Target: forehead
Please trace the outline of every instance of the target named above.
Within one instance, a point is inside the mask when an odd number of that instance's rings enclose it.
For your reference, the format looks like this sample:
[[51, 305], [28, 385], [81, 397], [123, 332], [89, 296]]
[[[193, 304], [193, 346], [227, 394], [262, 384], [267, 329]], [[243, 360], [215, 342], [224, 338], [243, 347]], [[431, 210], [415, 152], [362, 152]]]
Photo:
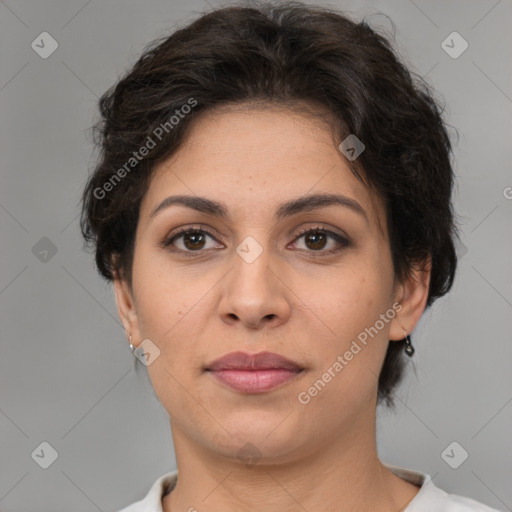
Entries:
[[383, 231], [384, 208], [383, 201], [355, 176], [344, 157], [338, 149], [332, 129], [324, 112], [286, 108], [265, 108], [250, 106], [227, 106], [202, 113], [190, 126], [180, 147], [172, 156], [154, 169], [149, 188], [141, 204], [141, 220], [148, 219], [151, 212], [157, 204], [171, 194], [185, 194], [212, 198], [227, 205], [235, 218], [242, 219], [249, 211], [269, 213], [285, 200], [315, 193], [342, 194], [359, 202], [368, 213], [369, 219], [379, 230]]

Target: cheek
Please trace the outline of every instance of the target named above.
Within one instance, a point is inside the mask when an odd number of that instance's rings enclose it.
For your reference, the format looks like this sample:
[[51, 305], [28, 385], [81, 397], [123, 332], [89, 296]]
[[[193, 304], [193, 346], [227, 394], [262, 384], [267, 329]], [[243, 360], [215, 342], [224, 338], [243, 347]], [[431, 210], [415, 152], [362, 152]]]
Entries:
[[160, 356], [148, 369], [157, 395], [172, 393], [174, 397], [181, 395], [180, 384], [189, 387], [198, 376], [204, 363], [205, 338], [204, 331], [209, 324], [212, 315], [211, 292], [218, 280], [218, 276], [198, 271], [191, 272], [170, 264], [164, 253], [141, 250], [134, 264], [133, 280], [135, 297], [137, 297], [137, 316], [141, 339], [147, 338], [154, 342], [160, 350]]
[[136, 252], [133, 265], [133, 280], [134, 292], [137, 299], [137, 315], [141, 336], [152, 337], [163, 342], [184, 322], [189, 322], [195, 306], [200, 298], [202, 289], [200, 280], [195, 280], [175, 266], [171, 265], [165, 251], [143, 246], [141, 245]]
[[349, 267], [334, 269], [330, 278], [321, 288], [315, 287], [314, 295], [310, 294], [309, 298], [311, 307], [320, 321], [317, 325], [323, 325], [324, 336], [319, 337], [321, 343], [315, 344], [319, 363], [315, 376], [320, 376], [333, 367], [340, 355], [343, 359], [343, 370], [334, 373], [343, 377], [332, 380], [338, 382], [331, 387], [340, 386], [340, 391], [350, 389], [357, 395], [359, 391], [364, 393], [364, 389], [358, 389], [357, 383], [362, 380], [373, 387], [373, 380], [377, 378], [387, 348], [388, 340], [389, 321], [383, 323], [380, 319], [390, 306], [389, 299], [392, 283], [392, 276], [385, 262], [379, 263], [371, 258], [360, 258]]
[[321, 286], [315, 286], [314, 295], [310, 293], [308, 299], [313, 307], [325, 318], [327, 325], [332, 326], [332, 330], [344, 339], [356, 335], [362, 329], [367, 326], [369, 321], [380, 314], [379, 308], [383, 306], [386, 290], [382, 281], [382, 275], [374, 266], [366, 264], [361, 257], [357, 262], [355, 257], [352, 265], [332, 270]]

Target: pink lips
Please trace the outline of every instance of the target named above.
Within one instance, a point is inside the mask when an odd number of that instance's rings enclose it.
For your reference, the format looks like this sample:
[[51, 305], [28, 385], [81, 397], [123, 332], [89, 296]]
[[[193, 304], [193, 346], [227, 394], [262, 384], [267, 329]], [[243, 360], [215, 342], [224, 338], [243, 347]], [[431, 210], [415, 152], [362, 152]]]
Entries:
[[242, 352], [233, 352], [215, 361], [206, 368], [212, 375], [228, 386], [236, 390], [248, 393], [259, 393], [268, 391], [296, 377], [303, 369], [296, 363], [275, 353], [265, 352], [253, 355]]

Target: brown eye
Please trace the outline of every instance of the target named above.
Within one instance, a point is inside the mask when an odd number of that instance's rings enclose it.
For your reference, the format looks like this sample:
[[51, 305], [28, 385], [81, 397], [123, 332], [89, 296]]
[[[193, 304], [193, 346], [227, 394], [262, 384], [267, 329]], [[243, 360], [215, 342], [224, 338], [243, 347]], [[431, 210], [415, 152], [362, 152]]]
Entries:
[[305, 242], [308, 247], [314, 250], [319, 250], [324, 248], [326, 244], [328, 238], [325, 233], [317, 231], [306, 233], [305, 238]]
[[217, 242], [214, 236], [206, 230], [197, 228], [189, 228], [182, 228], [178, 233], [171, 234], [162, 244], [163, 247], [173, 251], [174, 252], [179, 252], [184, 254], [199, 253], [204, 250], [205, 251], [210, 248], [216, 248], [214, 243], [211, 247], [207, 247], [208, 239], [210, 239]]
[[205, 238], [203, 233], [196, 231], [192, 232], [188, 232], [183, 235], [183, 243], [186, 248], [191, 250], [198, 249], [203, 249], [205, 242]]
[[[303, 230], [295, 239], [294, 244], [295, 246], [299, 245], [297, 241], [303, 239], [304, 250], [311, 253], [317, 252], [321, 255], [330, 254], [338, 252], [349, 246], [350, 242], [346, 238], [331, 231], [320, 227]], [[295, 247], [301, 249], [301, 247]]]

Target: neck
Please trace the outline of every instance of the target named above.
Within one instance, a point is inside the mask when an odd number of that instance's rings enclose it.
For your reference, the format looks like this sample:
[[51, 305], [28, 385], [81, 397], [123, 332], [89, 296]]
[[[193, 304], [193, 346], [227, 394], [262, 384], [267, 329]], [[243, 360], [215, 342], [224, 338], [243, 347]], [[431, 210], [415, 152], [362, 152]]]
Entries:
[[315, 446], [314, 451], [304, 447], [298, 450], [302, 455], [290, 455], [286, 461], [262, 460], [251, 466], [219, 455], [199, 445], [188, 437], [185, 432], [176, 426], [172, 428], [178, 471], [178, 479], [175, 489], [163, 499], [163, 512], [174, 512], [181, 510], [206, 509], [210, 512], [248, 511], [289, 512], [300, 510], [320, 510], [342, 512], [364, 512], [378, 510], [382, 512], [403, 510], [420, 489], [392, 474], [379, 460], [376, 452], [374, 419], [373, 429], [361, 430], [340, 436], [321, 447], [323, 432], [311, 444]]

